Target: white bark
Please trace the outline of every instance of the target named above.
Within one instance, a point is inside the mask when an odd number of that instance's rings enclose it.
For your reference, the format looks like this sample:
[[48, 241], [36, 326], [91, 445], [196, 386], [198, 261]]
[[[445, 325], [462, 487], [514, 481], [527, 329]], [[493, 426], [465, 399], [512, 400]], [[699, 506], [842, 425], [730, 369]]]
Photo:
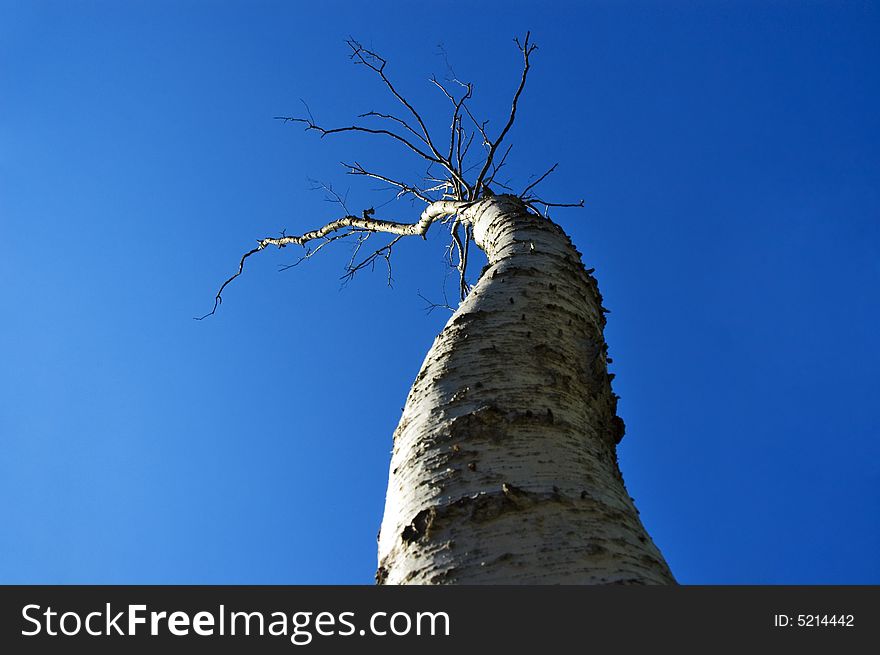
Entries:
[[401, 236], [424, 236], [435, 220], [442, 217], [456, 213], [462, 203], [455, 201], [434, 201], [421, 214], [418, 223], [403, 223], [364, 217], [347, 216], [330, 222], [318, 229], [296, 236], [269, 237], [260, 240], [258, 249], [262, 249], [272, 245], [282, 248], [288, 245], [303, 245], [314, 240], [324, 238], [344, 228], [354, 228], [365, 231], [382, 232], [394, 234]]
[[378, 582], [390, 584], [496, 583], [529, 584], [675, 583], [664, 559], [644, 529], [617, 467], [616, 445], [624, 433], [607, 371], [601, 299], [595, 280], [585, 271], [578, 253], [558, 225], [533, 214], [514, 196], [495, 196], [460, 211], [460, 219], [473, 225], [476, 244], [486, 252], [489, 262], [479, 281], [436, 339], [412, 387], [395, 435], [384, 518], [380, 532]]

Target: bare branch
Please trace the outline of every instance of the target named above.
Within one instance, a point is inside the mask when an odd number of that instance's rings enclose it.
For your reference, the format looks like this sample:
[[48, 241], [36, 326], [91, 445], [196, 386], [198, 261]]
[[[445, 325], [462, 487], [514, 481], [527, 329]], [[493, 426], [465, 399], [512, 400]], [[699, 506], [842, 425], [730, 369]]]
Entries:
[[409, 185], [380, 174], [366, 170], [362, 165], [357, 162], [350, 164], [343, 162], [343, 166], [349, 169], [348, 174], [368, 177], [376, 179], [384, 182], [400, 189], [400, 193], [398, 193], [398, 197], [405, 194], [410, 194], [429, 204], [433, 202], [430, 198], [425, 195], [425, 191], [415, 186]]
[[530, 184], [519, 194], [521, 198], [526, 198], [529, 191], [536, 186], [541, 182], [548, 176], [553, 173], [558, 166], [558, 163], [555, 163], [552, 167]]
[[[470, 290], [470, 286], [467, 282], [466, 277], [468, 261], [469, 244], [472, 239], [471, 225], [461, 223], [457, 216], [451, 227], [452, 242], [448, 249], [448, 257], [451, 266], [457, 270], [459, 274], [459, 290], [460, 300], [463, 301]], [[462, 240], [458, 229], [464, 224], [465, 232], [465, 238]], [[452, 253], [453, 246], [458, 256], [458, 263], [453, 262]]]
[[352, 50], [352, 58], [358, 60], [355, 62], [366, 66], [376, 73], [396, 99], [410, 112], [417, 122], [424, 138], [422, 140], [428, 147], [433, 156], [429, 159], [443, 166], [458, 182], [462, 186], [467, 189], [468, 185], [450, 161], [442, 155], [435, 146], [425, 123], [420, 115], [415, 109], [397, 90], [384, 71], [387, 61], [375, 52], [366, 48], [350, 37], [346, 42]]
[[468, 294], [471, 288], [466, 279], [468, 262], [469, 244], [473, 241], [472, 230], [472, 225], [468, 224], [465, 227], [465, 233], [463, 257], [461, 265], [460, 276], [460, 281], [461, 300], [463, 301]]
[[373, 111], [371, 111], [359, 115], [358, 118], [375, 117], [393, 121], [403, 126], [403, 127], [426, 145], [428, 144], [424, 137], [418, 133], [404, 120], [396, 116], [389, 114], [385, 114]]
[[[503, 143], [516, 120], [519, 101], [525, 87], [530, 67], [530, 57], [536, 48], [527, 32], [524, 41], [514, 40], [523, 58], [521, 78], [512, 99], [509, 115], [497, 138], [491, 139], [487, 130], [488, 121], [478, 121], [468, 104], [473, 95], [474, 85], [457, 79], [446, 60], [450, 75], [443, 84], [434, 77], [430, 78], [452, 104], [447, 153], [439, 152], [421, 115], [397, 89], [385, 72], [386, 59], [352, 39], [346, 41], [356, 64], [364, 65], [376, 74], [408, 114], [401, 111], [402, 116], [370, 110], [357, 116], [355, 124], [369, 118], [387, 122], [373, 127], [357, 124], [328, 128], [318, 124], [308, 106], [304, 103], [306, 117], [278, 116], [279, 121], [304, 124], [306, 131], [315, 130], [322, 137], [349, 132], [361, 133], [391, 138], [427, 162], [424, 181], [414, 184], [367, 169], [358, 162], [344, 164], [348, 174], [376, 179], [396, 191], [396, 200], [408, 195], [414, 203], [416, 198], [428, 205], [415, 223], [406, 223], [377, 219], [373, 208], [365, 210], [359, 216], [347, 209], [347, 196], [336, 192], [331, 185], [313, 181], [313, 189], [324, 189], [328, 200], [339, 204], [346, 214], [316, 229], [297, 236], [282, 235], [260, 239], [256, 247], [241, 257], [237, 271], [222, 284], [216, 295], [212, 311], [197, 320], [214, 314], [222, 302], [222, 293], [233, 280], [242, 274], [248, 257], [270, 246], [281, 248], [291, 245], [302, 246], [306, 251], [296, 262], [282, 266], [281, 270], [294, 267], [334, 241], [357, 237], [344, 277], [347, 281], [358, 271], [366, 267], [374, 267], [377, 260], [384, 259], [388, 267], [388, 284], [392, 282], [391, 249], [404, 236], [424, 236], [435, 220], [449, 226], [451, 238], [448, 249], [449, 267], [458, 271], [460, 296], [463, 301], [470, 289], [466, 279], [469, 245], [473, 239], [472, 226], [459, 220], [459, 213], [483, 196], [492, 195], [490, 185], [514, 192], [506, 183], [495, 179], [506, 164], [512, 146], [508, 145], [497, 161]], [[533, 189], [557, 168], [556, 164], [526, 187], [520, 196], [532, 210], [541, 213], [536, 207], [543, 206], [546, 213], [550, 207], [576, 207], [584, 203], [552, 203], [530, 195]], [[360, 260], [361, 250], [375, 231], [393, 235], [389, 243]], [[467, 157], [477, 134], [480, 138], [486, 155]], [[479, 171], [472, 185], [465, 180], [475, 170]], [[442, 166], [443, 173], [431, 173], [434, 165]], [[473, 123], [474, 129], [463, 125], [469, 121]]]
[[450, 132], [451, 133], [449, 151], [447, 158], [448, 161], [452, 162], [457, 138], [460, 146], [460, 137], [462, 133], [460, 119], [460, 113], [467, 100], [471, 98], [473, 90], [473, 86], [469, 83], [461, 83], [465, 88], [465, 92], [460, 99], [456, 100], [452, 94], [432, 75], [431, 82], [437, 86], [452, 103], [454, 107], [451, 123]]
[[[549, 217], [549, 207], [584, 207], [584, 201], [583, 199], [576, 203], [556, 203], [545, 201], [536, 197], [532, 197], [527, 199], [523, 199], [526, 206], [530, 208], [538, 214], [546, 218]], [[542, 211], [536, 207], [536, 203], [544, 206], [544, 211]]]
[[261, 245], [244, 254], [240, 260], [237, 272], [225, 281], [221, 286], [216, 294], [213, 307], [211, 311], [204, 315], [199, 317], [194, 317], [195, 320], [202, 320], [214, 314], [222, 302], [222, 293], [226, 287], [228, 285], [236, 278], [242, 274], [245, 260], [252, 255], [261, 250], [264, 247]]
[[[457, 220], [452, 224], [451, 232], [454, 244], [458, 254], [458, 263], [456, 267], [459, 272], [460, 280], [460, 292], [463, 285], [462, 279], [463, 273], [466, 263], [466, 257], [464, 253], [464, 247], [459, 234], [459, 229], [461, 224], [459, 220]], [[460, 297], [463, 301], [464, 296]]]
[[484, 179], [492, 164], [496, 151], [515, 121], [518, 101], [521, 94], [525, 86], [530, 64], [529, 58], [531, 54], [537, 47], [533, 44], [529, 44], [530, 33], [528, 31], [522, 45], [518, 39], [514, 39], [523, 56], [524, 64], [520, 82], [513, 99], [510, 114], [507, 122], [497, 139], [491, 143], [490, 149], [485, 162], [474, 186], [474, 192], [479, 194]]
[[528, 204], [537, 203], [545, 206], [546, 207], [584, 207], [584, 200], [582, 199], [575, 203], [559, 203], [549, 202], [536, 197], [529, 198]]
[[417, 292], [418, 297], [422, 299], [426, 304], [426, 313], [429, 314], [438, 308], [443, 308], [448, 310], [453, 313], [456, 309], [450, 305], [446, 296], [445, 288], [443, 292], [444, 298], [444, 303], [435, 303], [429, 300], [423, 295], [419, 292]]
[[[461, 143], [461, 139], [459, 136], [459, 148], [457, 154], [457, 164], [460, 171], [463, 167], [463, 162], [469, 150], [474, 138], [475, 133], [471, 133], [465, 145], [464, 149], [460, 148]], [[464, 174], [464, 171], [461, 172]]]
[[314, 248], [307, 247], [306, 253], [293, 263], [280, 266], [278, 271], [284, 271], [297, 266], [304, 261], [310, 258], [326, 246], [335, 241], [344, 239], [358, 232], [355, 230], [351, 230], [351, 231], [326, 237], [324, 239], [321, 243]]
[[[429, 147], [435, 157], [442, 162], [444, 158], [434, 146], [426, 126], [420, 115], [413, 107], [396, 89], [384, 72], [387, 61], [373, 51], [369, 50], [350, 37], [346, 42], [352, 50], [352, 58], [356, 58], [358, 62], [366, 66], [378, 74], [389, 90], [401, 104], [405, 106], [417, 121], [423, 133], [425, 142]], [[379, 62], [377, 66], [374, 62]]]
[[345, 269], [347, 271], [353, 267], [362, 247], [372, 235], [372, 232], [363, 232], [359, 236], [355, 245], [352, 250], [348, 263]]
[[435, 185], [426, 189], [425, 192], [435, 192], [442, 193], [443, 197], [448, 197], [450, 195], [448, 192], [451, 186], [454, 190], [455, 182], [447, 179], [426, 178], [427, 181], [436, 183]]
[[355, 125], [328, 129], [322, 127], [316, 124], [312, 118], [307, 119], [288, 116], [276, 116], [275, 119], [285, 122], [306, 123], [306, 130], [314, 130], [320, 132], [322, 138], [328, 135], [346, 132], [358, 132], [379, 135], [385, 135], [403, 144], [415, 153], [427, 160], [443, 165], [443, 160], [435, 157], [423, 151], [404, 137], [389, 130], [369, 128]]
[[325, 200], [329, 202], [334, 202], [340, 205], [347, 215], [351, 213], [346, 203], [347, 199], [347, 192], [345, 196], [341, 196], [338, 192], [334, 190], [332, 184], [321, 182], [312, 178], [307, 178], [311, 185], [309, 189], [313, 191], [322, 190], [330, 197], [325, 197]]
[[357, 264], [349, 265], [343, 278], [346, 282], [351, 280], [357, 272], [369, 266], [373, 268], [377, 259], [381, 257], [386, 261], [388, 272], [387, 282], [388, 286], [392, 286], [392, 270], [390, 257], [393, 246], [405, 235], [398, 235], [387, 244], [375, 251]]
[[514, 192], [513, 188], [509, 186], [510, 178], [509, 178], [504, 182], [500, 182], [492, 177], [491, 182], [492, 186], [503, 189], [513, 194]]
[[486, 125], [490, 122], [487, 120], [479, 123], [466, 104], [463, 108], [465, 112], [474, 124], [482, 137], [482, 145], [488, 149], [491, 144], [491, 140], [486, 131]]
[[430, 81], [440, 89], [444, 94], [454, 105], [458, 103], [453, 96], [453, 95], [449, 93], [447, 89], [435, 78], [437, 77], [432, 75]]
[[[441, 89], [454, 106], [450, 138], [450, 153], [448, 158], [452, 161], [454, 156], [455, 169], [460, 173], [460, 179], [464, 178], [464, 160], [475, 136], [474, 132], [467, 133], [462, 124], [462, 111], [468, 116], [482, 136], [482, 144], [488, 148], [489, 138], [484, 128], [488, 122], [478, 123], [467, 104], [467, 100], [471, 98], [474, 86], [454, 78], [453, 81], [465, 88], [465, 95], [459, 100], [455, 100], [454, 96], [440, 83], [433, 76], [431, 81]], [[476, 195], [468, 184], [461, 182], [457, 186], [456, 191], [459, 197]]]
[[384, 232], [404, 236], [424, 236], [431, 224], [439, 217], [455, 213], [473, 203], [465, 203], [454, 201], [435, 201], [423, 211], [418, 222], [414, 223], [402, 223], [371, 218], [372, 211], [367, 209], [362, 217], [346, 216], [326, 224], [320, 228], [299, 236], [284, 236], [276, 238], [264, 238], [259, 242], [261, 249], [273, 244], [280, 248], [289, 245], [302, 245], [309, 241], [320, 238], [346, 227], [351, 227], [374, 232]]
[[[303, 245], [314, 240], [325, 238], [344, 228], [353, 228], [358, 231], [391, 233], [400, 237], [407, 236], [424, 236], [434, 221], [445, 216], [454, 214], [474, 203], [441, 200], [432, 203], [423, 211], [418, 221], [414, 223], [402, 223], [371, 218], [374, 210], [364, 210], [362, 217], [346, 216], [328, 223], [320, 228], [298, 236], [288, 236], [272, 237], [261, 239], [256, 247], [242, 256], [237, 272], [224, 282], [216, 294], [213, 308], [210, 312], [195, 319], [201, 320], [214, 314], [222, 301], [222, 292], [234, 279], [241, 275], [247, 258], [271, 245], [283, 248], [289, 245]], [[399, 239], [393, 239], [394, 244]]]
[[500, 161], [497, 165], [493, 163], [492, 166], [492, 172], [490, 176], [484, 181], [484, 185], [487, 187], [493, 183], [498, 172], [502, 169], [505, 164], [507, 158], [514, 144], [509, 144], [505, 152]]

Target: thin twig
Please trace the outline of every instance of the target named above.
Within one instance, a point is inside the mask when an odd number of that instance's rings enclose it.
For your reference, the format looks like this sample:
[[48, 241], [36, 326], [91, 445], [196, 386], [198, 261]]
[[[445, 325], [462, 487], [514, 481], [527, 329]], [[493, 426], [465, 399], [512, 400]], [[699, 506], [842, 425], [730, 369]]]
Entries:
[[422, 293], [417, 292], [418, 297], [422, 299], [426, 304], [425, 312], [429, 315], [436, 309], [443, 308], [448, 310], [453, 313], [456, 309], [450, 305], [446, 296], [445, 288], [443, 292], [444, 298], [444, 303], [435, 303], [426, 298]]
[[194, 317], [195, 320], [202, 320], [214, 314], [222, 302], [222, 293], [226, 287], [228, 285], [236, 278], [242, 274], [245, 261], [250, 256], [263, 249], [262, 245], [249, 251], [242, 256], [236, 273], [226, 280], [220, 287], [215, 297], [213, 307], [211, 311], [204, 315], [199, 317]]
[[[358, 271], [368, 266], [373, 267], [377, 258], [381, 257], [385, 259], [388, 269], [388, 278], [387, 280], [388, 286], [392, 286], [392, 271], [390, 257], [393, 246], [405, 235], [398, 235], [387, 244], [375, 251], [357, 264], [348, 266], [345, 274], [342, 279], [347, 282], [351, 280]], [[361, 248], [359, 243], [358, 248]]]
[[367, 170], [359, 163], [355, 161], [352, 165], [342, 162], [343, 166], [349, 169], [348, 174], [368, 177], [380, 180], [400, 189], [399, 197], [404, 194], [410, 194], [429, 204], [433, 202], [430, 198], [426, 196], [424, 191], [416, 186], [410, 185], [377, 173]]
[[554, 172], [558, 165], [556, 162], [552, 167], [525, 188], [519, 195], [522, 198], [526, 198], [529, 191], [536, 186], [552, 173]]

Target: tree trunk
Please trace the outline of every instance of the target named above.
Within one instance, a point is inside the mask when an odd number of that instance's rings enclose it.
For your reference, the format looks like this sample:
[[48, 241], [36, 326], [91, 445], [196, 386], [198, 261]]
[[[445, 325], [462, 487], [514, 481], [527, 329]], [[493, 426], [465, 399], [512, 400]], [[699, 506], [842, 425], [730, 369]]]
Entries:
[[395, 434], [384, 518], [380, 530], [378, 584], [534, 584], [675, 583], [672, 573], [642, 525], [619, 471], [615, 447], [624, 434], [607, 370], [601, 298], [595, 279], [584, 269], [577, 251], [557, 224], [528, 212], [520, 199], [506, 195], [487, 198], [463, 212], [460, 219], [473, 227], [475, 242], [486, 254], [489, 262], [476, 285], [436, 339], [412, 387]]

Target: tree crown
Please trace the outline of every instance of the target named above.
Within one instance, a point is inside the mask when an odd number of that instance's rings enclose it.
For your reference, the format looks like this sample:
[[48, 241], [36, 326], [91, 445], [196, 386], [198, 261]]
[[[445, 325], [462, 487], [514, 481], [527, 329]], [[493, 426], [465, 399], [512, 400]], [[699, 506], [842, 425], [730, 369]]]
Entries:
[[[439, 89], [452, 106], [448, 135], [441, 141], [430, 132], [421, 114], [396, 87], [386, 72], [387, 60], [352, 38], [346, 40], [352, 60], [372, 72], [400, 106], [399, 114], [370, 111], [360, 114], [354, 124], [338, 127], [326, 127], [319, 124], [306, 105], [306, 116], [275, 116], [285, 123], [300, 124], [324, 137], [347, 133], [364, 133], [395, 142], [428, 165], [422, 180], [415, 184], [367, 168], [359, 162], [343, 163], [347, 174], [381, 181], [396, 190], [396, 199], [408, 197], [426, 205], [417, 221], [409, 223], [380, 219], [372, 206], [354, 214], [331, 185], [315, 183], [314, 187], [325, 191], [345, 211], [344, 215], [306, 233], [261, 238], [254, 248], [242, 255], [236, 272], [223, 283], [216, 294], [212, 310], [197, 320], [213, 315], [222, 303], [222, 295], [227, 286], [243, 273], [246, 259], [270, 246], [282, 248], [292, 244], [306, 249], [298, 261], [281, 268], [289, 268], [310, 257], [334, 241], [354, 239], [354, 250], [343, 277], [348, 278], [383, 259], [387, 265], [390, 279], [390, 259], [393, 246], [405, 236], [424, 236], [435, 222], [446, 226], [451, 237], [447, 249], [449, 264], [458, 271], [460, 299], [464, 299], [470, 288], [466, 278], [470, 245], [473, 240], [473, 225], [461, 212], [485, 197], [494, 195], [493, 187], [518, 196], [536, 214], [546, 214], [551, 206], [583, 206], [583, 201], [572, 203], [548, 202], [535, 195], [535, 188], [558, 168], [556, 163], [517, 193], [498, 179], [513, 146], [504, 142], [516, 120], [519, 100], [525, 88], [531, 64], [531, 56], [537, 48], [527, 32], [523, 40], [513, 39], [522, 57], [522, 71], [506, 121], [496, 136], [489, 136], [488, 121], [478, 121], [469, 104], [474, 92], [473, 84], [454, 78], [442, 82], [432, 75], [430, 82]], [[391, 234], [388, 242], [373, 251], [364, 247], [370, 236], [377, 233]]]

